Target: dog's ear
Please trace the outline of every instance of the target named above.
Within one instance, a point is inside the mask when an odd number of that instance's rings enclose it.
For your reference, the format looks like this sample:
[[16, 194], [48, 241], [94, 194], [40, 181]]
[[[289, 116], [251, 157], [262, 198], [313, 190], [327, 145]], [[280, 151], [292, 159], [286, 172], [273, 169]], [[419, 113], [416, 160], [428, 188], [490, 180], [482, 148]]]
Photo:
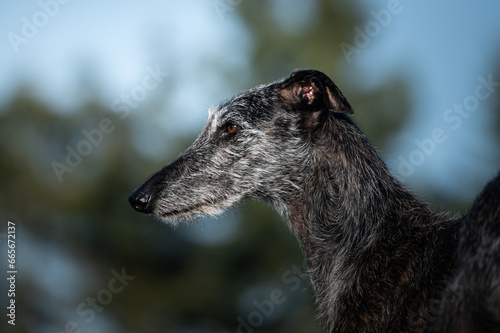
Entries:
[[304, 113], [306, 126], [310, 128], [316, 127], [329, 112], [354, 114], [352, 107], [340, 90], [326, 74], [316, 70], [296, 70], [279, 86], [279, 92], [287, 106], [299, 112]]

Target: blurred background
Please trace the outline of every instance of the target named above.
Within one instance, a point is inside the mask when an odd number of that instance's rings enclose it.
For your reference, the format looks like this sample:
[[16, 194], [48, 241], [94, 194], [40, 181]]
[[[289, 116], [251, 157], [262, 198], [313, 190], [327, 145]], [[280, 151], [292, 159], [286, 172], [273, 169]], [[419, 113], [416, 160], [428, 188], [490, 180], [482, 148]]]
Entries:
[[466, 211], [484, 184], [500, 169], [500, 3], [491, 1], [377, 1], [289, 0], [87, 1], [48, 0], [15, 2], [2, 0], [0, 15], [0, 180], [0, 243], [2, 276], [7, 275], [7, 222], [16, 224], [16, 326], [8, 325], [4, 312], [9, 301], [7, 280], [1, 282], [2, 332], [246, 332], [319, 332], [312, 293], [305, 275], [300, 249], [278, 214], [260, 202], [247, 202], [216, 220], [204, 218], [174, 230], [156, 220], [133, 211], [127, 201], [128, 195], [151, 174], [188, 147], [207, 120], [207, 109], [245, 89], [287, 76], [296, 68], [316, 68], [331, 76], [355, 107], [354, 118], [398, 178], [437, 208], [459, 213]]

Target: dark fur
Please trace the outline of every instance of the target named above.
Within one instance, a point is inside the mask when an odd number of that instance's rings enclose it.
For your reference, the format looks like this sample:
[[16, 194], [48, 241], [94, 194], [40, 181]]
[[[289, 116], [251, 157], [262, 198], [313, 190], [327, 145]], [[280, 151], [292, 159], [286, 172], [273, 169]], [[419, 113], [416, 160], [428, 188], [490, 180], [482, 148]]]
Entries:
[[152, 176], [130, 196], [130, 202], [136, 210], [165, 218], [172, 223], [198, 215], [216, 214], [246, 198], [256, 198], [266, 201], [280, 212], [299, 241], [307, 261], [319, 311], [319, 321], [326, 332], [500, 332], [500, 175], [490, 183], [476, 201], [469, 214], [458, 220], [433, 211], [392, 176], [366, 137], [345, 113], [353, 113], [349, 103], [331, 80], [320, 71], [307, 70], [295, 72], [288, 78], [244, 92], [211, 111], [207, 124], [192, 146], [177, 159]]

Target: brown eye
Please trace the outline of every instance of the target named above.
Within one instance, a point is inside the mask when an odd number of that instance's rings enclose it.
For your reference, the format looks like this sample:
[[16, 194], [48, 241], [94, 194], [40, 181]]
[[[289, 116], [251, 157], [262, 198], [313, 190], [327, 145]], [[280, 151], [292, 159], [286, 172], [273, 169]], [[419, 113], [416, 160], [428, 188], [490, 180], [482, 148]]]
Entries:
[[228, 133], [233, 134], [235, 133], [238, 128], [238, 126], [234, 124], [229, 124], [228, 126], [227, 124], [227, 129]]

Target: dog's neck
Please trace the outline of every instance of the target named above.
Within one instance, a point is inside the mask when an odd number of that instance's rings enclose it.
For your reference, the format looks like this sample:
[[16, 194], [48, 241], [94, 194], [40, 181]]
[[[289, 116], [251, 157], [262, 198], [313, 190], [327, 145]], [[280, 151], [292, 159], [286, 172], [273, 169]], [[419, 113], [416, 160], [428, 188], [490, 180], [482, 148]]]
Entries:
[[435, 214], [429, 207], [405, 187], [391, 174], [366, 137], [346, 116], [339, 119], [329, 119], [316, 134], [317, 139], [311, 138], [310, 151], [307, 155], [312, 159], [303, 164], [311, 166], [294, 181], [301, 189], [288, 198], [287, 207], [287, 218], [294, 233], [305, 247], [306, 255], [313, 255], [305, 242], [314, 247], [319, 240], [320, 247], [341, 248], [349, 247], [360, 249], [371, 242], [374, 236], [378, 237], [388, 229], [395, 229], [396, 233], [389, 235], [397, 238], [399, 233], [407, 233], [409, 229], [430, 224], [434, 220], [426, 218]]
[[[290, 198], [287, 217], [290, 226], [300, 243], [309, 266], [311, 279], [316, 295], [323, 327], [330, 330], [339, 317], [356, 312], [359, 319], [363, 314], [361, 308], [365, 307], [373, 311], [355, 325], [368, 325], [385, 322], [375, 317], [383, 315], [384, 305], [375, 298], [384, 292], [391, 293], [387, 286], [396, 286], [405, 282], [399, 280], [414, 264], [430, 246], [433, 224], [446, 219], [433, 212], [421, 201], [392, 176], [362, 132], [351, 121], [337, 123], [331, 122], [323, 138], [312, 143], [312, 155], [317, 163], [313, 165], [308, 176], [304, 178], [301, 192]], [[401, 261], [400, 267], [392, 268], [388, 266]], [[379, 309], [373, 304], [368, 306], [366, 302], [379, 302]], [[335, 142], [334, 146], [327, 146], [325, 142]], [[353, 303], [345, 305], [346, 299]], [[352, 291], [358, 289], [358, 295]]]

